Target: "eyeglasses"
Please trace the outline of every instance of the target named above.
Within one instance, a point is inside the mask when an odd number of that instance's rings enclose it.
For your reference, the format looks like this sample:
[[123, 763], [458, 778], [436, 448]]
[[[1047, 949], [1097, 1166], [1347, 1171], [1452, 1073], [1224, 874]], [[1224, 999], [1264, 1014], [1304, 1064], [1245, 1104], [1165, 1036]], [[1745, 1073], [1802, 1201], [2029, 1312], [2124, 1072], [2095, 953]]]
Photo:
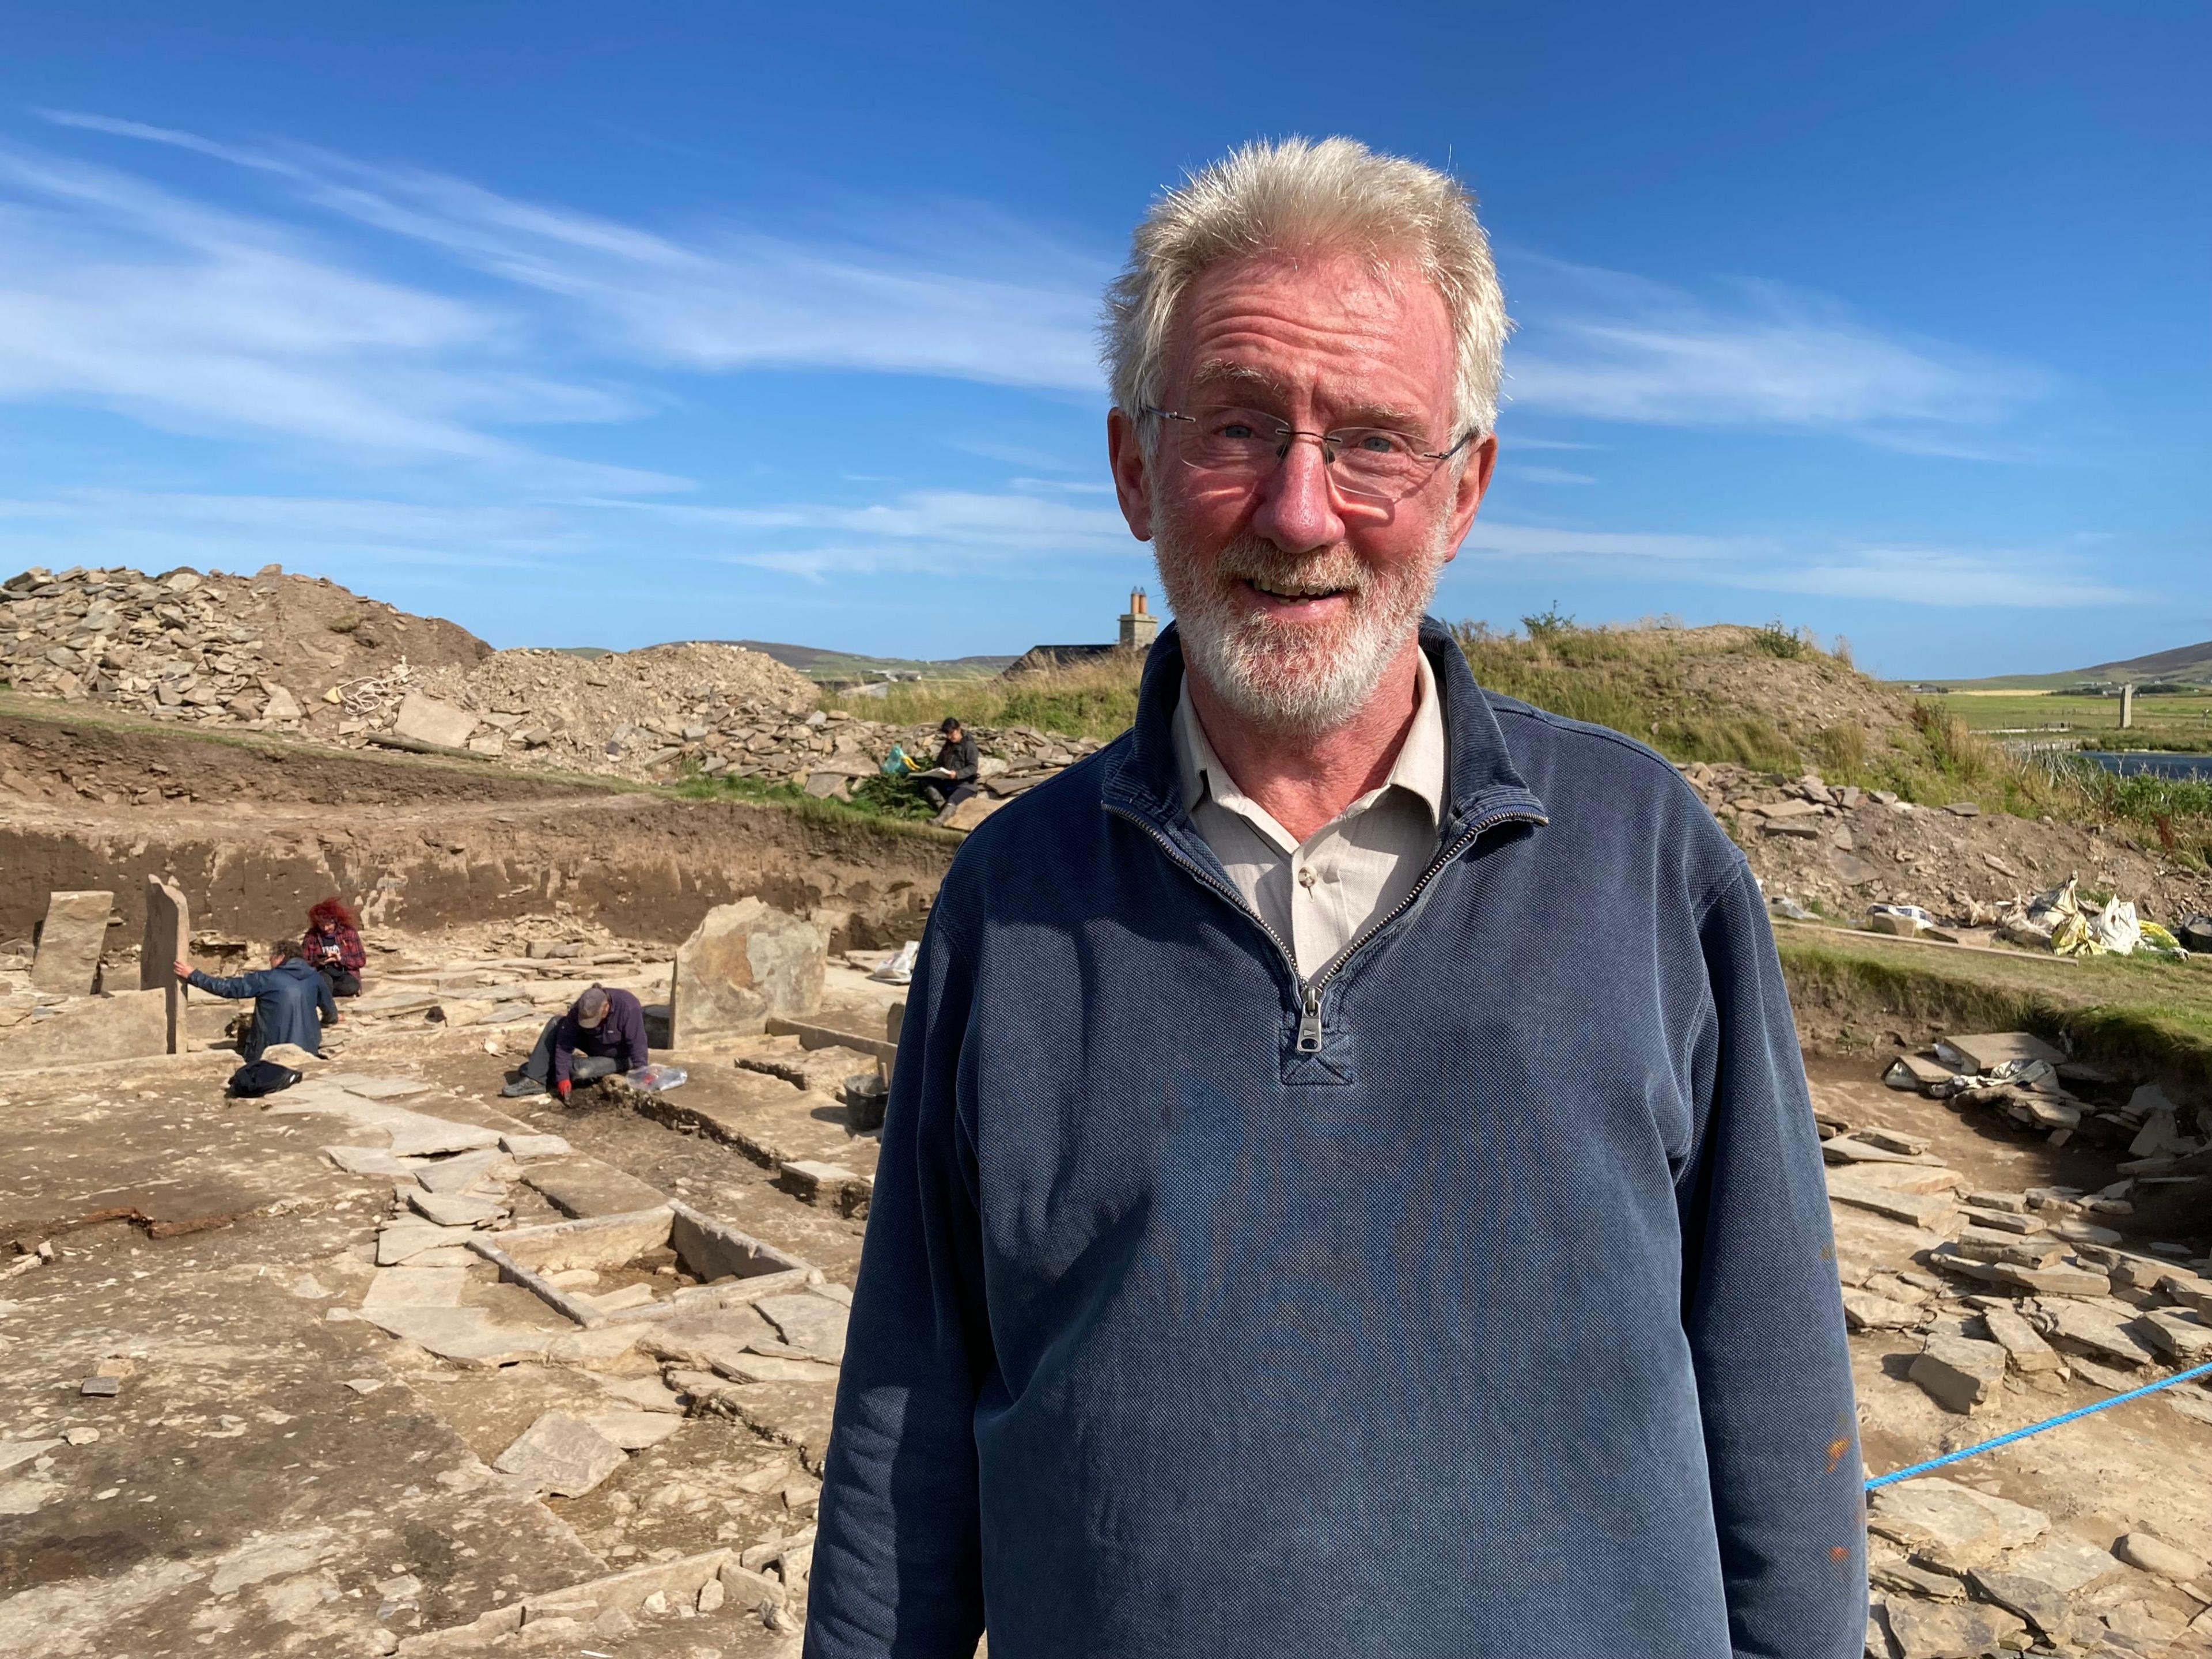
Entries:
[[1444, 451], [1425, 451], [1415, 436], [1387, 428], [1345, 428], [1324, 433], [1301, 431], [1261, 411], [1234, 407], [1215, 409], [1192, 415], [1146, 404], [1141, 413], [1181, 424], [1179, 457], [1189, 467], [1228, 481], [1256, 482], [1282, 461], [1294, 441], [1310, 438], [1319, 445], [1329, 477], [1340, 493], [1368, 501], [1393, 504], [1421, 488], [1442, 464], [1468, 445], [1471, 432]]

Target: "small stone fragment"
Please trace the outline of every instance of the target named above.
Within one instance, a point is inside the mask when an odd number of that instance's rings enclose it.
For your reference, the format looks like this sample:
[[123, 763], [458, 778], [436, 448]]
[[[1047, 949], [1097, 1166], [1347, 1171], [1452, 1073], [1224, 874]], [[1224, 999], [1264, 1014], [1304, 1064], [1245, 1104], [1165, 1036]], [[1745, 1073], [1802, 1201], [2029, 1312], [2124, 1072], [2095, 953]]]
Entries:
[[2194, 1581], [2205, 1572], [2205, 1560], [2151, 1533], [2137, 1531], [2120, 1537], [2112, 1547], [2112, 1553], [2122, 1562], [2157, 1577], [2180, 1583]]
[[1988, 1401], [2000, 1386], [2008, 1361], [2008, 1352], [1999, 1344], [1938, 1334], [1929, 1338], [1922, 1353], [1914, 1359], [1907, 1375], [1945, 1410], [1965, 1414]]

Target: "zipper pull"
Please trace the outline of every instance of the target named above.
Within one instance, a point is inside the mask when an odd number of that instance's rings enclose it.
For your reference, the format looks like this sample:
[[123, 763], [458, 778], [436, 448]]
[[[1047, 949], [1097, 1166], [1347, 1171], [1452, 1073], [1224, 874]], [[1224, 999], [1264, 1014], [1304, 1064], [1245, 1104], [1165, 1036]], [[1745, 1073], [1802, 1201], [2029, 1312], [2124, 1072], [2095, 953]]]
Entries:
[[1318, 991], [1309, 988], [1304, 994], [1304, 1012], [1299, 1024], [1297, 1047], [1298, 1052], [1307, 1054], [1318, 1053], [1322, 1048], [1322, 1028]]

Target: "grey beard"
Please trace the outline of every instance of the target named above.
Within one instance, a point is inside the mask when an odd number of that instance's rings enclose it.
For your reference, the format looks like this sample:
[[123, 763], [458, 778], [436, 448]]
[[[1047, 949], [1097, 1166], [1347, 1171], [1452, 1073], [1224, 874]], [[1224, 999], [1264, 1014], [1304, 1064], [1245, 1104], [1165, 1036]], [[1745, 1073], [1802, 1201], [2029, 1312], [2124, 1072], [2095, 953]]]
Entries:
[[[1216, 696], [1240, 717], [1263, 729], [1287, 735], [1312, 736], [1346, 726], [1372, 697], [1384, 672], [1414, 635], [1435, 589], [1443, 562], [1438, 557], [1383, 580], [1345, 550], [1306, 556], [1288, 556], [1262, 538], [1243, 538], [1220, 550], [1209, 573], [1200, 574], [1182, 554], [1179, 528], [1169, 515], [1158, 515], [1155, 537], [1155, 562], [1175, 614], [1186, 658]], [[1238, 616], [1233, 592], [1247, 577], [1278, 586], [1303, 582], [1341, 587], [1351, 595], [1351, 615], [1323, 656], [1307, 629], [1283, 626], [1264, 616]]]

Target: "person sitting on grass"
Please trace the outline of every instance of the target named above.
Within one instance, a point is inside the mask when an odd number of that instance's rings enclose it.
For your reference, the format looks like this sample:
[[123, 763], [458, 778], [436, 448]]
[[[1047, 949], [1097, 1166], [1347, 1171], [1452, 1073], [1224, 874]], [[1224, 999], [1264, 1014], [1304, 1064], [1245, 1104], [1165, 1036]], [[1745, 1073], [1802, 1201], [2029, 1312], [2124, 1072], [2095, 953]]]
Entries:
[[301, 942], [301, 951], [309, 964], [324, 978], [334, 997], [356, 997], [361, 992], [360, 975], [366, 960], [356, 913], [335, 895], [314, 904], [308, 912], [308, 927]]
[[947, 716], [939, 727], [944, 739], [933, 768], [914, 775], [913, 782], [941, 817], [976, 792], [980, 768], [975, 739], [966, 734], [957, 717]]
[[510, 1097], [544, 1092], [548, 1088], [565, 1101], [574, 1082], [590, 1082], [620, 1071], [633, 1071], [648, 1063], [642, 1005], [635, 995], [625, 989], [592, 985], [564, 1013], [547, 1022], [531, 1055], [501, 1091]]
[[269, 968], [232, 976], [214, 976], [194, 969], [183, 958], [172, 963], [176, 976], [193, 988], [225, 1000], [254, 1000], [252, 1025], [240, 1046], [240, 1056], [249, 1064], [258, 1060], [268, 1048], [288, 1042], [319, 1056], [322, 1026], [341, 1023], [329, 983], [305, 958], [300, 945], [287, 938], [271, 944]]

